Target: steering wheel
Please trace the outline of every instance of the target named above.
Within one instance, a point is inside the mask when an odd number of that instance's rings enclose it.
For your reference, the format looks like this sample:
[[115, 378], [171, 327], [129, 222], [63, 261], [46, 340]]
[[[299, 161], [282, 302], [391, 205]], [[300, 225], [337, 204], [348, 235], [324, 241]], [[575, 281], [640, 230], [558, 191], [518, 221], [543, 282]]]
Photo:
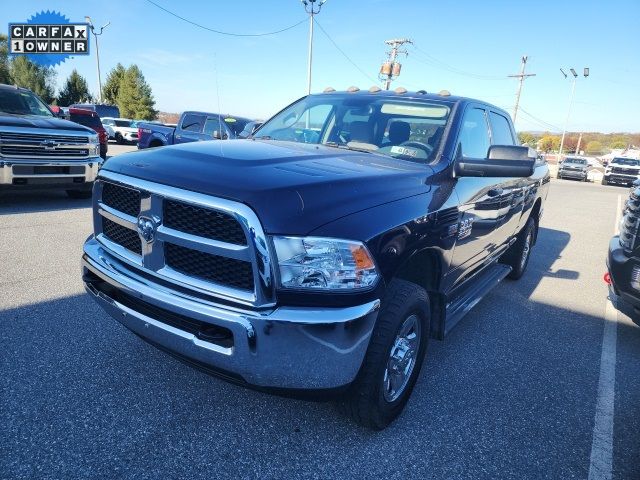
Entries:
[[430, 156], [433, 151], [433, 147], [430, 145], [422, 142], [416, 141], [407, 141], [402, 143], [398, 146], [404, 147], [408, 147], [417, 148], [424, 151], [427, 155], [427, 157]]

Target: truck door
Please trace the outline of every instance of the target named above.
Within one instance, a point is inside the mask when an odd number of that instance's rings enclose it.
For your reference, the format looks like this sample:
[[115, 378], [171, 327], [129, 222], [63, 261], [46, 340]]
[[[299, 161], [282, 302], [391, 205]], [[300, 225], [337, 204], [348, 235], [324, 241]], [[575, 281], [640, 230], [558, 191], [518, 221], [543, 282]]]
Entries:
[[[512, 200], [512, 179], [484, 177], [459, 177], [456, 182], [455, 191], [460, 201], [460, 215], [456, 233], [457, 238], [452, 258], [450, 271], [445, 280], [446, 289], [455, 288], [467, 278], [480, 269], [491, 259], [493, 254], [506, 239], [499, 238], [499, 226], [505, 222], [510, 210], [508, 206]], [[465, 111], [462, 122], [459, 128], [456, 158], [468, 158], [480, 160], [486, 158], [491, 141], [487, 110], [485, 106], [470, 104]]]
[[206, 116], [201, 114], [187, 113], [183, 117], [174, 135], [175, 144], [192, 142], [200, 140], [204, 125]]
[[[518, 178], [504, 178], [500, 180], [500, 187], [502, 191], [499, 197], [501, 202], [496, 223], [495, 241], [498, 245], [509, 240], [517, 231], [519, 222], [523, 209], [525, 194], [529, 183], [528, 179]], [[492, 145], [517, 145], [515, 133], [512, 127], [512, 123], [500, 112], [488, 108], [488, 116], [491, 129], [491, 141]]]

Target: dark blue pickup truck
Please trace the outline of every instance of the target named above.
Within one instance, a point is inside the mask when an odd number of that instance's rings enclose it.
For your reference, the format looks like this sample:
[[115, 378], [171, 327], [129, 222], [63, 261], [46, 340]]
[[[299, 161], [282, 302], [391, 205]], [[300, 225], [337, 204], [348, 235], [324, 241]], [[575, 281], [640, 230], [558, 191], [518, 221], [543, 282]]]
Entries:
[[251, 120], [246, 118], [205, 112], [191, 111], [186, 111], [181, 116], [177, 126], [172, 126], [149, 122], [138, 122], [138, 149], [142, 149], [190, 142], [219, 139], [236, 139]]
[[148, 342], [196, 366], [234, 382], [272, 392], [309, 395], [337, 395], [345, 411], [359, 423], [381, 430], [402, 412], [418, 377], [430, 337], [440, 339], [486, 294], [506, 277], [516, 280], [524, 274], [537, 234], [550, 179], [548, 167], [530, 148], [519, 146], [509, 114], [493, 105], [473, 99], [399, 89], [390, 93], [375, 87], [368, 91], [329, 92], [303, 97], [267, 121], [249, 139], [189, 144], [117, 156], [106, 160], [94, 189], [94, 235], [85, 242], [82, 265], [85, 289], [113, 317]]

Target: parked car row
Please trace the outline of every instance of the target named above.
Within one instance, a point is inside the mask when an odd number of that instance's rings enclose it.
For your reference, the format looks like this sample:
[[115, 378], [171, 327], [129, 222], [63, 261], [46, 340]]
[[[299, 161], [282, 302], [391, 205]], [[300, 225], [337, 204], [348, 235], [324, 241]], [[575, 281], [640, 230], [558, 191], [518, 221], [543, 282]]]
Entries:
[[[245, 138], [257, 127], [258, 123], [247, 118], [199, 111], [184, 111], [181, 116], [177, 125], [173, 126], [151, 122], [138, 122], [138, 148], [143, 149], [190, 142], [209, 140], [221, 140]], [[251, 130], [247, 133], [246, 128], [249, 126]]]

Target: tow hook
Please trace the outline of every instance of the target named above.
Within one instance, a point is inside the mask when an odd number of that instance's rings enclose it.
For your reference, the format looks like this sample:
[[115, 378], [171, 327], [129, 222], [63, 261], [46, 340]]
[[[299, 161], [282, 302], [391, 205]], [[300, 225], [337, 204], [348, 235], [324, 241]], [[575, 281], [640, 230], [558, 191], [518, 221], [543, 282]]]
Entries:
[[611, 276], [609, 272], [606, 272], [603, 277], [604, 282], [608, 285], [611, 285], [612, 283]]

